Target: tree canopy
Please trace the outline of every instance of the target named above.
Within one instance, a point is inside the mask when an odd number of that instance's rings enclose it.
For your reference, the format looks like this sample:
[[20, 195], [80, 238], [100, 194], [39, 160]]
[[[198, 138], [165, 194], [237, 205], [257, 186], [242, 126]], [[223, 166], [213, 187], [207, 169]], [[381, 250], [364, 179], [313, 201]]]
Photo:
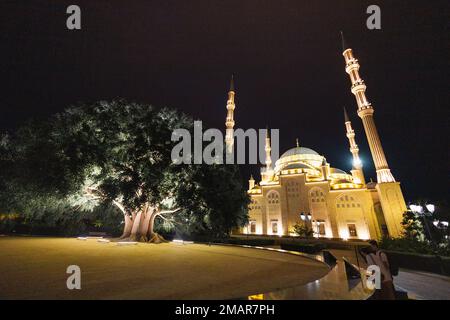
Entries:
[[158, 217], [168, 225], [178, 227], [187, 232], [207, 232], [218, 236], [229, 233], [232, 229], [244, 225], [247, 221], [247, 211], [248, 199], [240, 177], [238, 168], [230, 165], [197, 165], [175, 164], [171, 162], [171, 152], [175, 142], [171, 141], [172, 132], [179, 128], [193, 130], [193, 120], [184, 114], [168, 108], [159, 109], [151, 106], [118, 100], [71, 107], [47, 120], [30, 122], [11, 134], [2, 136], [0, 141], [1, 187], [0, 204], [3, 210], [31, 215], [51, 209], [62, 215], [72, 210], [76, 212], [88, 211], [103, 205], [114, 205], [124, 216], [124, 236], [148, 240], [154, 237], [153, 224]]

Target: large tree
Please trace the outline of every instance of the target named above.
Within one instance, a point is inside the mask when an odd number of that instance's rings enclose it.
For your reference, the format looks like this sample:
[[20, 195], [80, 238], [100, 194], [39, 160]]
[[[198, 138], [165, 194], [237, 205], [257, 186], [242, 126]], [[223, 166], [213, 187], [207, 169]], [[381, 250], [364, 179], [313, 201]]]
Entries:
[[[159, 109], [149, 106], [120, 100], [72, 107], [46, 121], [29, 123], [10, 136], [2, 136], [1, 160], [4, 169], [0, 176], [4, 179], [1, 186], [4, 199], [0, 199], [3, 205], [16, 210], [25, 210], [30, 203], [39, 203], [54, 199], [53, 203], [63, 202], [76, 210], [88, 210], [103, 204], [111, 204], [118, 208], [124, 217], [123, 239], [158, 242], [162, 240], [154, 231], [155, 221], [158, 217], [169, 224], [185, 222], [192, 229], [208, 230], [216, 235], [222, 235], [246, 223], [248, 200], [236, 167], [224, 165], [196, 165], [174, 164], [171, 159], [171, 152], [176, 142], [171, 141], [172, 132], [180, 127], [192, 131], [193, 121], [185, 115], [168, 108]], [[179, 215], [183, 220], [173, 218], [174, 214]]]

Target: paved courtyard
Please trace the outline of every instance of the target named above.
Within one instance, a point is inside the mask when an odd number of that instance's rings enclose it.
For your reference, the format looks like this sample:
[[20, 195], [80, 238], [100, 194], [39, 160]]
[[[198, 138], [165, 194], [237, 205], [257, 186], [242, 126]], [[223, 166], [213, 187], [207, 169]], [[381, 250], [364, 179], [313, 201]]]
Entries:
[[[211, 246], [199, 244], [185, 244], [167, 243], [158, 245], [142, 243], [131, 246], [119, 246], [115, 243], [100, 243], [92, 239], [85, 241], [67, 238], [9, 237], [1, 237], [0, 242], [0, 299], [223, 299], [246, 298], [247, 296], [305, 284], [320, 278], [327, 274], [328, 268], [321, 263], [302, 257], [270, 251], [227, 246]], [[81, 290], [67, 290], [66, 281], [69, 276], [66, 272], [68, 265], [78, 265], [81, 269]]]

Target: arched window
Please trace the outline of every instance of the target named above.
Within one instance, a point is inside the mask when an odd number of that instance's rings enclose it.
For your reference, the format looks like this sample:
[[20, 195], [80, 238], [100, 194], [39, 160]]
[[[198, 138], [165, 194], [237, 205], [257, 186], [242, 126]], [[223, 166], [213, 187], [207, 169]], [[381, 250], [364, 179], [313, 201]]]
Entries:
[[325, 197], [324, 193], [322, 189], [318, 187], [314, 187], [316, 188], [311, 189], [309, 193], [309, 198], [310, 198], [312, 203], [324, 203], [325, 201]]
[[361, 208], [361, 204], [358, 199], [359, 198], [342, 194], [336, 198], [336, 207], [339, 208]]
[[[268, 207], [272, 207], [276, 206], [279, 207], [280, 203], [280, 196], [279, 192], [275, 191], [276, 190], [270, 190], [266, 196]], [[273, 207], [272, 209], [274, 209]]]
[[278, 192], [274, 190], [272, 190], [268, 192], [267, 196], [268, 204], [279, 204], [280, 197]]

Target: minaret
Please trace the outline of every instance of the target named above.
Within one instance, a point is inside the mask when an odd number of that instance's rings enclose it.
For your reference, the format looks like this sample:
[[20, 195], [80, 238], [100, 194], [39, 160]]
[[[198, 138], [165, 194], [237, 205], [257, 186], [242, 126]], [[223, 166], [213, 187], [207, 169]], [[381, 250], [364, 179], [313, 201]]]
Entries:
[[325, 157], [323, 156], [322, 164], [321, 167], [322, 175], [324, 179], [325, 180], [329, 180], [330, 172], [330, 164], [328, 163], [327, 162]]
[[271, 145], [269, 133], [269, 129], [267, 127], [266, 132], [265, 146], [266, 156], [265, 162], [266, 166], [266, 171], [270, 171], [272, 168], [271, 149]]
[[267, 127], [266, 131], [265, 146], [266, 157], [265, 162], [266, 166], [265, 167], [261, 169], [261, 177], [262, 182], [270, 181], [272, 177], [273, 173], [272, 163], [271, 154], [271, 143], [269, 134], [269, 130]]
[[350, 151], [353, 157], [353, 167], [351, 171], [356, 183], [365, 184], [365, 180], [362, 168], [362, 163], [359, 157], [359, 149], [356, 143], [355, 138], [355, 133], [352, 127], [351, 122], [344, 106], [344, 114], [346, 131], [346, 135], [349, 141], [350, 147]]
[[[403, 195], [400, 187], [400, 183], [396, 182], [389, 169], [377, 130], [375, 125], [373, 116], [374, 110], [372, 106], [368, 101], [365, 94], [366, 86], [360, 76], [359, 71], [360, 66], [357, 59], [355, 59], [351, 48], [347, 47], [342, 33], [343, 54], [346, 64], [346, 71], [349, 75], [352, 83], [351, 92], [355, 95], [358, 107], [358, 115], [362, 120], [375, 167], [377, 174], [377, 183], [376, 188], [381, 205], [384, 218], [388, 231], [390, 237], [401, 237], [403, 233], [402, 221], [403, 217], [403, 213], [407, 210]], [[378, 237], [382, 236], [380, 228]]]
[[249, 180], [249, 190], [252, 190], [253, 189], [255, 185], [255, 181], [252, 175], [251, 176]]
[[235, 123], [234, 119], [235, 101], [234, 102], [235, 95], [234, 82], [233, 75], [232, 75], [230, 83], [230, 88], [228, 94], [227, 107], [226, 105], [227, 111], [227, 115], [225, 124], [226, 126], [226, 135], [225, 139], [226, 147], [226, 151], [227, 153], [231, 153], [233, 152], [234, 140], [234, 127]]
[[349, 75], [352, 83], [351, 92], [355, 95], [358, 107], [358, 115], [362, 120], [376, 170], [378, 183], [395, 182], [395, 180], [389, 169], [377, 130], [375, 124], [373, 116], [374, 110], [372, 106], [368, 101], [365, 94], [366, 86], [359, 74], [360, 66], [357, 59], [354, 58], [352, 49], [347, 47], [343, 34], [341, 31], [343, 50], [343, 56], [345, 57], [346, 67], [346, 71]]

